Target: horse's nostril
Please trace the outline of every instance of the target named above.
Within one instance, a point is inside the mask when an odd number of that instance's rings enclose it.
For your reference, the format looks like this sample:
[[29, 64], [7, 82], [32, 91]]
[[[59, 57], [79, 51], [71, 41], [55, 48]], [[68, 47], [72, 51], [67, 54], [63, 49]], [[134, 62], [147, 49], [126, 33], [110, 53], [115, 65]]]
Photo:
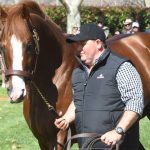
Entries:
[[10, 90], [10, 88], [7, 88], [8, 93]]
[[11, 104], [15, 103], [11, 98], [10, 102]]

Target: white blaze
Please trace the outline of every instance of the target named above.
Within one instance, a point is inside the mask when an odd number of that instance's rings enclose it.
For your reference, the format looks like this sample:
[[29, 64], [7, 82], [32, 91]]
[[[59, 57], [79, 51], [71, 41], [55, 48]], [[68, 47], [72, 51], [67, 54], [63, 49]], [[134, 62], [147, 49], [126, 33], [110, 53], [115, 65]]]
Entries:
[[[22, 48], [22, 43], [21, 41], [17, 39], [15, 35], [12, 35], [11, 39], [12, 53], [12, 57], [13, 55], [12, 60], [13, 64], [12, 65], [12, 70], [21, 70], [22, 72], [23, 68], [22, 64], [23, 58], [23, 53], [22, 55], [23, 49], [22, 51], [23, 46]], [[9, 95], [11, 99], [15, 101], [16, 100], [23, 94], [25, 97], [26, 92], [25, 85], [25, 83], [22, 77], [14, 75], [13, 77], [12, 75], [12, 88], [10, 90]]]

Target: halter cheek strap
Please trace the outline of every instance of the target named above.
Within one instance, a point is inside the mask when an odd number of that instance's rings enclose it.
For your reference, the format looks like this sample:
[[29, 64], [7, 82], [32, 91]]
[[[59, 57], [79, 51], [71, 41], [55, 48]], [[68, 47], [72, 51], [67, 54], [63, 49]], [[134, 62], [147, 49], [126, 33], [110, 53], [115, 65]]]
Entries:
[[26, 19], [27, 24], [29, 29], [32, 34], [34, 40], [35, 46], [35, 55], [36, 53], [35, 63], [34, 67], [32, 71], [32, 74], [34, 74], [36, 70], [38, 58], [40, 50], [39, 41], [40, 39], [37, 31], [31, 20], [30, 16], [28, 19]]

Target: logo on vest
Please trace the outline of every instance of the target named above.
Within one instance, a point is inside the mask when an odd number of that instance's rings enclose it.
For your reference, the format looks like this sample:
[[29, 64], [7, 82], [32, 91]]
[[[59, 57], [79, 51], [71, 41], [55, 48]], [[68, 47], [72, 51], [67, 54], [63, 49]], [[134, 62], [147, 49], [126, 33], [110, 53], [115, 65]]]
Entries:
[[101, 73], [98, 77], [97, 75], [97, 79], [103, 79], [104, 77], [103, 73], [102, 75]]

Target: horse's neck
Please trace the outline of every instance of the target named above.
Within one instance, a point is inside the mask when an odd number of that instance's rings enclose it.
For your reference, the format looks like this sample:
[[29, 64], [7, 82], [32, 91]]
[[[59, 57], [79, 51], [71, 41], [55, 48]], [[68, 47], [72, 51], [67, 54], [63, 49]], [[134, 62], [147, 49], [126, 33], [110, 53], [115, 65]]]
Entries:
[[64, 49], [63, 61], [61, 65], [56, 71], [55, 75], [53, 79], [53, 81], [56, 86], [58, 90], [58, 96], [57, 107], [57, 111], [60, 111], [64, 113], [68, 107], [72, 99], [72, 95], [71, 78], [73, 70], [74, 69], [76, 65], [76, 61], [74, 55], [73, 48], [69, 49], [71, 48], [66, 47], [66, 49]]
[[71, 76], [72, 72], [75, 67], [77, 63], [76, 62], [76, 58], [75, 60], [74, 54], [73, 47], [68, 47], [68, 46], [67, 44], [64, 48], [63, 54], [63, 58], [61, 66], [57, 69], [55, 75], [53, 79], [53, 81], [56, 85], [58, 89], [62, 86], [61, 85], [70, 80], [67, 80], [71, 78]]

